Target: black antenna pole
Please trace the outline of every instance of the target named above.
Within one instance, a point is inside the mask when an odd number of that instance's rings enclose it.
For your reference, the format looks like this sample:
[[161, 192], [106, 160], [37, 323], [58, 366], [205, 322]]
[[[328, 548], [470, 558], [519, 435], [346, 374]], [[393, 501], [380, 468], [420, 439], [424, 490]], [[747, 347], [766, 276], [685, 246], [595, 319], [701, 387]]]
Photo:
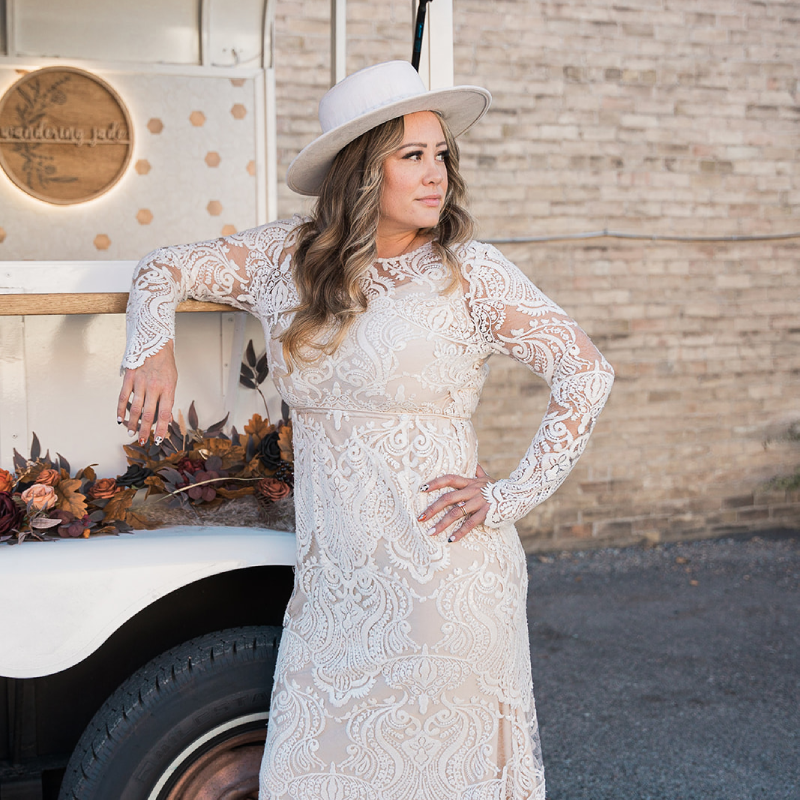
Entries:
[[425, 24], [426, 11], [427, 3], [432, 0], [419, 0], [415, 24], [415, 32], [412, 55], [411, 64], [419, 72], [419, 66], [424, 28]]

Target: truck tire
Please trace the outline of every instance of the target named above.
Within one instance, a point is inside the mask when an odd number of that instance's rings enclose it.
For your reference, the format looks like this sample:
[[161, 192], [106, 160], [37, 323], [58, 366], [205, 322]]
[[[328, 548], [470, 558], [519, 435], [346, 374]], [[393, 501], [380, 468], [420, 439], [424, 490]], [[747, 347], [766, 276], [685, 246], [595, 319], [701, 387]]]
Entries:
[[226, 797], [232, 800], [257, 800], [259, 767], [263, 752], [280, 628], [255, 626], [224, 630], [193, 639], [160, 655], [127, 679], [97, 712], [80, 739], [66, 769], [58, 800], [196, 800]]

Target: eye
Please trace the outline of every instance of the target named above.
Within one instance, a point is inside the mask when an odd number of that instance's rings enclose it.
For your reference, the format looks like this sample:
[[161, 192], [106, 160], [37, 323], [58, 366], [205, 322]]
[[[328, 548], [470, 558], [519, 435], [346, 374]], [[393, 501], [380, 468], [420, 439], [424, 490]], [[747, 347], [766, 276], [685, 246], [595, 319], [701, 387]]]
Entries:
[[437, 159], [444, 162], [448, 161], [450, 154], [449, 155], [449, 150], [443, 150], [437, 153]]
[[402, 158], [409, 160], [419, 160], [422, 158], [423, 154], [421, 150], [412, 151], [405, 154]]

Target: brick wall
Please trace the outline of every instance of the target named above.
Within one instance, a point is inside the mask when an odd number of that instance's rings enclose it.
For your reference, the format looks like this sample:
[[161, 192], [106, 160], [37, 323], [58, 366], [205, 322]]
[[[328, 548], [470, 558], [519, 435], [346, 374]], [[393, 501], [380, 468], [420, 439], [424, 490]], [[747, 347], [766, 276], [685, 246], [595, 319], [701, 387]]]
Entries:
[[[483, 239], [606, 230], [685, 236], [773, 234], [799, 230], [800, 2], [725, 0], [575, 0], [560, 3], [460, 0], [455, 5], [455, 79], [490, 88], [495, 101], [487, 117], [462, 139], [464, 168]], [[800, 414], [800, 238], [760, 242], [685, 243], [600, 239], [504, 245], [500, 248], [585, 327], [618, 371], [616, 388], [584, 457], [560, 491], [518, 526], [529, 550], [713, 535], [734, 530], [800, 524], [800, 493], [767, 488], [770, 479], [792, 473], [800, 462], [800, 445], [789, 435]], [[329, 2], [278, 3], [279, 156], [283, 167], [317, 133], [316, 102], [328, 84]], [[492, 474], [505, 475], [515, 466], [546, 405], [547, 387], [520, 367], [496, 359], [476, 420], [483, 459]], [[349, 70], [390, 58], [409, 58], [411, 12], [406, 0], [378, 3], [348, 2]], [[306, 207], [286, 189], [281, 190], [282, 214]]]

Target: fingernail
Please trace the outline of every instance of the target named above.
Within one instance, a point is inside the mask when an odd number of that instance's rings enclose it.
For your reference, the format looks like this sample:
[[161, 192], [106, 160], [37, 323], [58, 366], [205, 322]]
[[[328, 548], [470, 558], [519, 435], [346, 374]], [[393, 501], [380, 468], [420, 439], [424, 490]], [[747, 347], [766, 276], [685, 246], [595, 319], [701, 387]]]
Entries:
[[420, 492], [427, 492], [429, 488], [429, 486], [426, 482], [425, 484], [421, 485], [419, 489]]
[[132, 438], [133, 437], [137, 434], [136, 433], [134, 430], [130, 430], [130, 428], [127, 432], [127, 435]]
[[139, 444], [140, 446], [144, 446], [146, 442], [146, 439], [144, 438], [140, 438], [139, 440]]
[[117, 424], [122, 424], [123, 420], [122, 418], [118, 416], [116, 420], [117, 422]]
[[425, 520], [426, 516], [426, 513], [424, 512], [417, 517], [417, 520], [421, 522]]
[[156, 437], [154, 441], [157, 446], [161, 444], [163, 440], [163, 437], [159, 436], [157, 437]]
[[436, 527], [434, 526], [427, 530], [427, 534], [430, 535], [434, 535], [436, 532]]
[[451, 535], [448, 539], [449, 540], [447, 541], [451, 543], [455, 541], [455, 535]]

